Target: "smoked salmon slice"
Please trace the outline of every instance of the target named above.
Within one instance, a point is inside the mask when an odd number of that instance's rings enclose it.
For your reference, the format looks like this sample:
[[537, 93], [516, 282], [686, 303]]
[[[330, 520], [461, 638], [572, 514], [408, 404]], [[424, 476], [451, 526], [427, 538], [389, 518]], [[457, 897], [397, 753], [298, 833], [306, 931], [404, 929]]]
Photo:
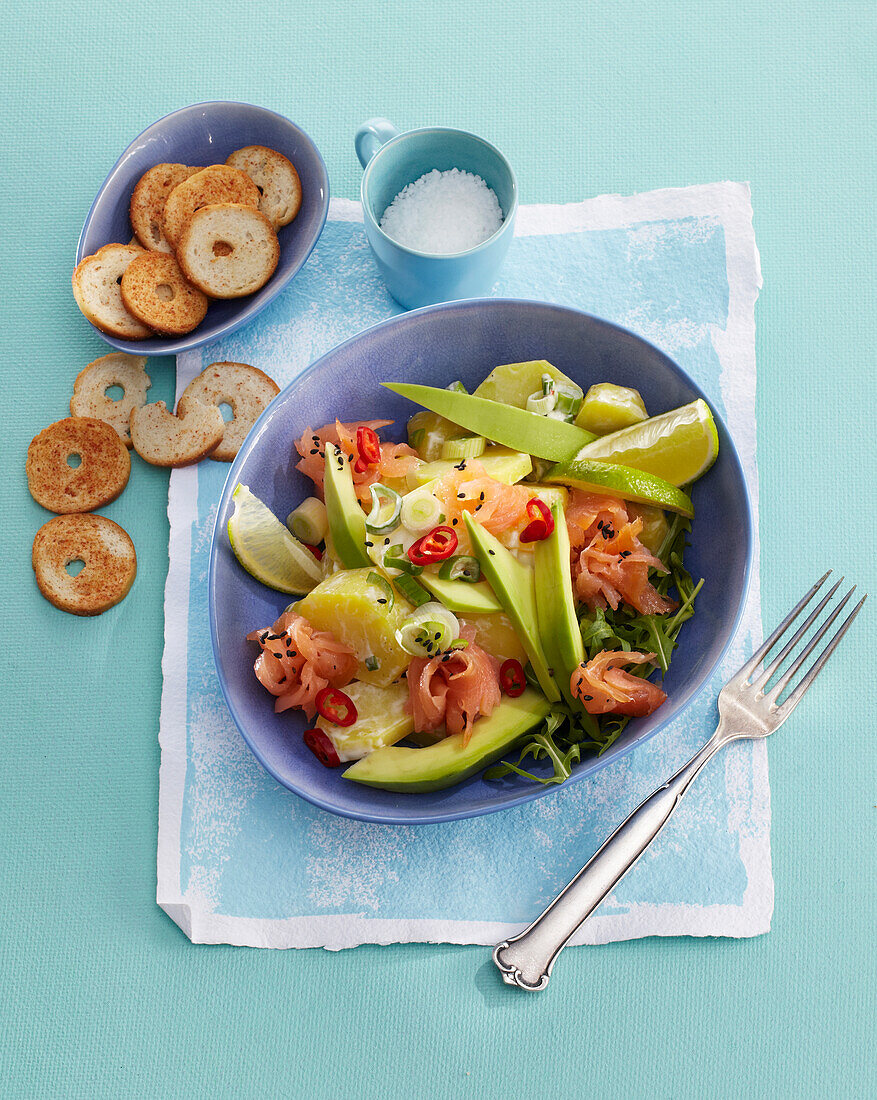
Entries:
[[645, 548], [637, 537], [642, 528], [642, 519], [638, 517], [631, 522], [625, 522], [618, 528], [615, 520], [598, 519], [591, 541], [573, 556], [572, 566], [573, 588], [578, 599], [592, 609], [611, 607], [614, 611], [623, 600], [642, 614], [664, 614], [676, 608], [675, 601], [661, 596], [648, 579], [649, 570], [653, 568], [663, 573], [668, 572], [662, 562]]
[[285, 611], [270, 629], [256, 630], [247, 635], [247, 640], [259, 642], [261, 651], [254, 664], [254, 671], [261, 684], [275, 697], [275, 712], [279, 713], [291, 708], [301, 708], [310, 720], [316, 714], [315, 697], [326, 686], [343, 687], [353, 679], [357, 668], [357, 659], [352, 649], [338, 641], [329, 632], [317, 631], [307, 620], [291, 611]]
[[620, 666], [645, 664], [655, 660], [655, 654], [635, 651], [602, 651], [587, 663], [583, 663], [571, 674], [570, 687], [572, 695], [580, 700], [585, 710], [591, 715], [614, 714], [633, 716], [647, 716], [663, 704], [667, 697], [666, 693], [657, 685], [623, 670]]
[[500, 701], [499, 662], [474, 643], [475, 630], [465, 625], [461, 629], [461, 635], [469, 644], [465, 650], [457, 650], [428, 659], [414, 657], [408, 669], [409, 704], [417, 732], [432, 732], [443, 725], [449, 735], [462, 733], [464, 746], [469, 742], [475, 720], [481, 716], [489, 716]]

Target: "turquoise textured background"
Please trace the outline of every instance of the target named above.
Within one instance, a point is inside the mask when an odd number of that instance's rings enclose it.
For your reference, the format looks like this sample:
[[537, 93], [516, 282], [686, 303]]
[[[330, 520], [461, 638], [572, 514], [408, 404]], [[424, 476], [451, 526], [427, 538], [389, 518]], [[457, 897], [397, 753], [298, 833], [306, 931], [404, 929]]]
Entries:
[[[92, 622], [63, 616], [38, 597], [29, 567], [30, 540], [47, 515], [28, 496], [22, 471], [27, 442], [44, 424], [63, 415], [76, 371], [105, 350], [73, 306], [68, 284], [76, 238], [93, 194], [120, 151], [142, 127], [168, 110], [205, 98], [244, 98], [285, 112], [312, 135], [326, 158], [334, 195], [356, 197], [359, 177], [351, 136], [363, 118], [384, 113], [403, 128], [434, 122], [473, 129], [498, 144], [516, 167], [523, 202], [563, 201], [727, 178], [750, 180], [765, 281], [757, 312], [764, 614], [771, 623], [827, 563], [877, 593], [872, 533], [875, 513], [874, 352], [875, 9], [872, 3], [614, 3], [341, 3], [154, 3], [137, 8], [51, 0], [33, 10], [3, 9], [2, 35], [5, 132], [2, 181], [3, 455], [9, 471], [2, 576], [5, 618], [0, 870], [2, 885], [0, 1095], [14, 1097], [379, 1096], [864, 1097], [875, 1092], [875, 761], [872, 609], [791, 722], [770, 744], [776, 910], [771, 935], [750, 941], [645, 941], [567, 952], [547, 993], [530, 998], [500, 985], [485, 949], [425, 946], [366, 948], [340, 954], [193, 947], [154, 903], [162, 596], [167, 562], [166, 475], [136, 462], [127, 492], [105, 512], [128, 528], [138, 549], [139, 579], [122, 607]], [[172, 363], [155, 363], [151, 398], [172, 398]]]

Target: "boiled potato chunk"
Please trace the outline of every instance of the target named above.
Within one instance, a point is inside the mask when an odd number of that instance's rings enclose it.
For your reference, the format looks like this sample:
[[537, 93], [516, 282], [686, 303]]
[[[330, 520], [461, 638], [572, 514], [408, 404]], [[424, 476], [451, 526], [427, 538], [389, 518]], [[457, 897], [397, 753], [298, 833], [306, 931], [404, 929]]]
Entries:
[[324, 721], [319, 724], [333, 744], [341, 762], [357, 760], [377, 749], [392, 745], [411, 734], [414, 726], [413, 718], [408, 709], [408, 694], [407, 680], [386, 687], [355, 681], [343, 688], [357, 708], [357, 719], [351, 726], [343, 727]]
[[[367, 579], [372, 570], [364, 568], [337, 572], [327, 577], [294, 607], [296, 612], [308, 620], [316, 629], [331, 632], [334, 637], [354, 650], [358, 661], [357, 680], [385, 687], [399, 678], [412, 659], [396, 642], [395, 632], [412, 612], [412, 606], [397, 593], [392, 609], [388, 610], [388, 604], [379, 601], [386, 598], [386, 593]], [[375, 658], [379, 666], [374, 670], [367, 669], [365, 662], [369, 656]]]

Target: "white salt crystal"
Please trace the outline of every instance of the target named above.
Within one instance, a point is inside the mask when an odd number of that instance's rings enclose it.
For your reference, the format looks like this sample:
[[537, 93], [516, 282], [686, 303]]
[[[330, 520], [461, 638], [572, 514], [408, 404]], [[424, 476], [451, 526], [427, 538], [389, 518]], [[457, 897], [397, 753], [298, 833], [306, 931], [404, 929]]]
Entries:
[[432, 170], [401, 190], [386, 209], [380, 221], [380, 228], [399, 244], [418, 251], [435, 254], [450, 254], [472, 249], [490, 237], [502, 226], [503, 214], [495, 193], [480, 176], [454, 168], [447, 171]]

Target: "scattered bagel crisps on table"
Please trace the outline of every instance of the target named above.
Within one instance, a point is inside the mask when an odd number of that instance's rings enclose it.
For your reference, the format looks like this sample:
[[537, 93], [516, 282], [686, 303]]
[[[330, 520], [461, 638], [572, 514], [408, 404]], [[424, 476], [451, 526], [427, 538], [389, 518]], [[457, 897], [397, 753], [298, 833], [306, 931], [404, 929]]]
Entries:
[[182, 416], [174, 416], [162, 401], [134, 408], [131, 413], [130, 428], [134, 450], [149, 464], [164, 467], [179, 467], [193, 464], [205, 457], [221, 442], [226, 424], [218, 407], [191, 400]]
[[232, 462], [249, 430], [273, 398], [280, 392], [280, 388], [267, 374], [250, 365], [233, 362], [219, 362], [210, 365], [187, 386], [180, 398], [177, 413], [184, 416], [192, 402], [218, 406], [226, 403], [232, 410], [232, 419], [225, 423], [221, 443], [206, 456], [216, 461]]
[[291, 223], [301, 208], [302, 194], [300, 178], [293, 164], [279, 152], [261, 145], [250, 145], [235, 151], [226, 159], [226, 164], [244, 171], [256, 185], [260, 192], [259, 208], [277, 229]]
[[[126, 447], [132, 447], [129, 426], [131, 409], [145, 404], [151, 380], [145, 369], [148, 358], [117, 352], [105, 355], [91, 362], [77, 375], [70, 403], [70, 416], [96, 418], [112, 426]], [[123, 390], [123, 395], [117, 401], [106, 396], [106, 391], [115, 385]]]
[[81, 311], [91, 323], [104, 333], [125, 339], [144, 339], [153, 335], [153, 330], [131, 315], [122, 302], [120, 283], [125, 271], [130, 263], [144, 251], [140, 248], [128, 245], [107, 244], [93, 255], [85, 258], [77, 265], [72, 276], [72, 287], [75, 300]]
[[[36, 501], [46, 509], [60, 514], [87, 512], [107, 504], [116, 498], [126, 486], [130, 472], [130, 456], [116, 429], [102, 420], [91, 417], [69, 417], [53, 423], [34, 438], [27, 449], [26, 472], [29, 490]], [[74, 459], [80, 460], [71, 466]]]
[[258, 209], [260, 195], [257, 186], [242, 170], [226, 165], [212, 165], [196, 173], [175, 187], [168, 196], [164, 211], [163, 224], [165, 236], [173, 248], [177, 248], [186, 225], [196, 211], [205, 206], [221, 203], [236, 203]]
[[183, 335], [192, 331], [200, 324], [207, 312], [208, 300], [205, 294], [186, 279], [174, 255], [154, 251], [146, 252], [132, 260], [122, 277], [121, 288], [122, 301], [130, 313], [157, 332], [168, 335]]
[[230, 203], [204, 206], [195, 212], [188, 221], [178, 245], [177, 255], [185, 277], [210, 297], [225, 299], [241, 297], [254, 293], [267, 283], [276, 268], [280, 255], [279, 242], [270, 220], [255, 207]]
[[[60, 610], [82, 616], [94, 616], [102, 613], [119, 602], [127, 595], [136, 576], [137, 564], [133, 542], [123, 528], [106, 517], [86, 514], [56, 516], [41, 527], [35, 536], [32, 553], [32, 563], [38, 587], [45, 598]], [[67, 566], [80, 560], [84, 565], [75, 576], [68, 573]]]
[[196, 173], [202, 171], [202, 167], [192, 167], [176, 163], [163, 163], [154, 166], [143, 175], [135, 186], [130, 200], [129, 217], [137, 240], [147, 250], [171, 254], [173, 250], [164, 233], [163, 224], [165, 204], [170, 193], [181, 183]]

